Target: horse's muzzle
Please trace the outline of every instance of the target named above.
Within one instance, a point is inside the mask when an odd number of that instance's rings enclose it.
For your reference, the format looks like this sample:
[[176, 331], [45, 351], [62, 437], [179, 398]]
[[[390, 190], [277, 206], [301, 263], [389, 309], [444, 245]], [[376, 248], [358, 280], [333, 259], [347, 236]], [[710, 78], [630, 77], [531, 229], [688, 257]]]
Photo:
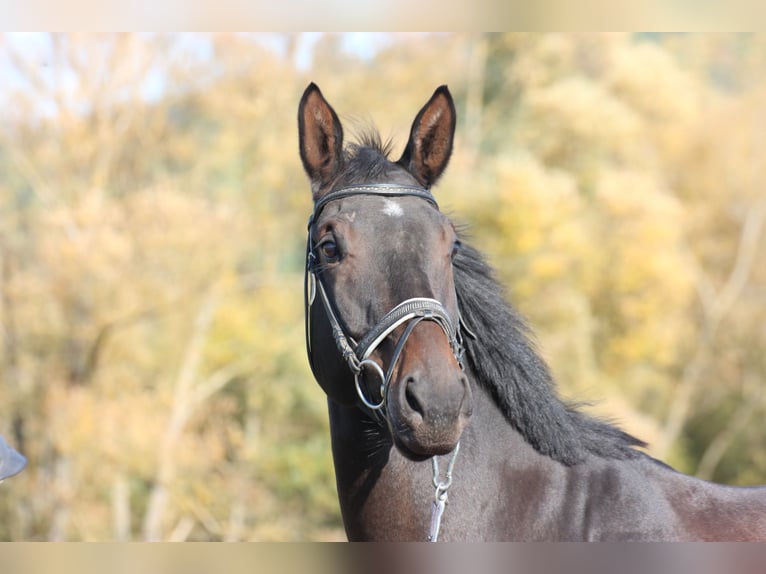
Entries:
[[426, 325], [422, 325], [412, 333], [412, 340], [407, 346], [408, 352], [403, 356], [397, 379], [391, 386], [388, 395], [388, 416], [390, 428], [397, 445], [417, 456], [431, 456], [449, 453], [454, 449], [471, 417], [473, 409], [472, 393], [467, 378], [444, 343], [443, 334], [437, 333], [434, 325], [431, 330], [435, 336], [431, 338], [427, 337], [429, 330]]

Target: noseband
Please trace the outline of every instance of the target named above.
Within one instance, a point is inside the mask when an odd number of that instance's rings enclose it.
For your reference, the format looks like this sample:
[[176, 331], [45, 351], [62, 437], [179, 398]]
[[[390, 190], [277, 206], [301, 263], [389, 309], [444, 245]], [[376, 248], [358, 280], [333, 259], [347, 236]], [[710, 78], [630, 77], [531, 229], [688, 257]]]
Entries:
[[[428, 190], [414, 186], [383, 184], [373, 184], [344, 187], [330, 192], [317, 201], [308, 223], [308, 238], [307, 242], [305, 311], [307, 352], [312, 371], [316, 375], [312, 351], [309, 318], [311, 308], [318, 292], [330, 324], [334, 340], [338, 349], [354, 376], [356, 391], [363, 405], [376, 414], [385, 407], [388, 389], [395, 366], [407, 340], [416, 325], [425, 320], [436, 322], [446, 335], [453, 353], [459, 365], [463, 368], [462, 358], [463, 348], [459, 321], [454, 324], [443, 304], [435, 299], [418, 297], [403, 301], [386, 314], [358, 343], [344, 331], [316, 268], [318, 261], [312, 239], [312, 228], [322, 210], [329, 202], [353, 196], [416, 197], [427, 201], [438, 208], [438, 204]], [[395, 347], [387, 372], [370, 356], [391, 333], [403, 324], [407, 324]], [[360, 384], [366, 367], [373, 371], [380, 381], [379, 400], [369, 400]]]

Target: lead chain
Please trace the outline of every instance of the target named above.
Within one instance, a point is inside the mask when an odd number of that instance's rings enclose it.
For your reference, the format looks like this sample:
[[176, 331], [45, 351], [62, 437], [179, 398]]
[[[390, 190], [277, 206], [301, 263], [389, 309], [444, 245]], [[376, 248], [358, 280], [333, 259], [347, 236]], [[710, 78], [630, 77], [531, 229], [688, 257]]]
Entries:
[[435, 488], [435, 493], [431, 511], [431, 519], [428, 538], [427, 540], [431, 542], [437, 542], [441, 525], [442, 516], [445, 509], [448, 497], [448, 490], [452, 483], [452, 473], [459, 449], [460, 443], [458, 442], [451, 456], [445, 475], [445, 480], [441, 482], [438, 460], [436, 456], [432, 457], [433, 479], [433, 485]]

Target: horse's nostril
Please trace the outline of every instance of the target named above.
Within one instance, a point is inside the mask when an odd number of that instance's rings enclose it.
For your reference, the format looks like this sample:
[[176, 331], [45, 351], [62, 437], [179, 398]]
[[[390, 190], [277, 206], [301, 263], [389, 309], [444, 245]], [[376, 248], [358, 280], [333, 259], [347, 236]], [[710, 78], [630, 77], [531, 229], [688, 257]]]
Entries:
[[413, 378], [409, 378], [406, 382], [405, 389], [405, 398], [410, 408], [416, 413], [420, 414], [422, 416], [424, 414], [422, 406], [414, 391], [415, 380]]

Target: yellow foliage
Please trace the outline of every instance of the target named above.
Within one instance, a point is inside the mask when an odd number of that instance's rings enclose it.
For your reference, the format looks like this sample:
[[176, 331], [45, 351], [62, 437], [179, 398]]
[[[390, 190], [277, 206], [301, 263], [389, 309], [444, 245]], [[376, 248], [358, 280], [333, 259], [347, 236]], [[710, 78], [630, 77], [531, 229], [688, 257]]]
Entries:
[[606, 264], [599, 288], [601, 301], [610, 311], [605, 317], [610, 332], [604, 351], [607, 365], [634, 363], [648, 361], [663, 367], [673, 365], [679, 360], [677, 353], [685, 348], [673, 343], [693, 334], [688, 329], [689, 306], [694, 298], [694, 273], [689, 251], [684, 244], [684, 219], [680, 204], [650, 177], [632, 172], [613, 171], [603, 173], [596, 195], [604, 220], [601, 245], [607, 249]]
[[541, 159], [545, 164], [574, 171], [582, 183], [589, 184], [594, 175], [593, 171], [602, 168], [604, 159], [615, 161], [628, 161], [640, 155], [644, 136], [641, 121], [635, 111], [613, 96], [605, 87], [580, 77], [575, 76], [564, 78], [553, 84], [530, 92], [527, 96], [523, 129], [520, 137]]

